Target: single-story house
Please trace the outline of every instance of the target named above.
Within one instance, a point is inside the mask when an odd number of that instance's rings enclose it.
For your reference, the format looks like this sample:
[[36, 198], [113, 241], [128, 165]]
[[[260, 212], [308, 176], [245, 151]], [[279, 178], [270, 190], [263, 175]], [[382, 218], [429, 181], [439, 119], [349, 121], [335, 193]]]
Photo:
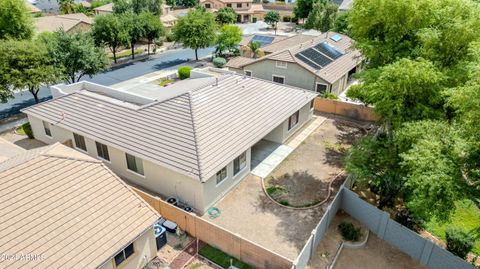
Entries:
[[[348, 36], [332, 32], [326, 32], [314, 38], [290, 47], [285, 48], [269, 54], [257, 59], [248, 59], [245, 57], [236, 57], [229, 61], [226, 66], [231, 70], [249, 76], [310, 90], [319, 93], [331, 92], [338, 95], [346, 89], [352, 75], [359, 71], [363, 59], [359, 51], [353, 47], [353, 41]], [[271, 46], [287, 41], [287, 39], [275, 43]]]
[[[145, 264], [156, 256], [157, 249], [153, 226], [161, 216], [152, 208], [101, 161], [58, 143], [22, 152], [0, 162], [0, 214], [3, 218], [0, 222], [0, 268], [92, 268], [109, 269], [117, 268], [132, 269], [143, 268]], [[11, 149], [0, 145], [1, 150]]]
[[35, 138], [48, 144], [71, 140], [76, 149], [102, 161], [121, 177], [164, 198], [172, 196], [194, 208], [201, 215], [250, 172], [251, 148], [262, 139], [282, 143], [313, 116], [313, 99], [318, 95], [314, 92], [259, 79], [232, 74], [226, 74], [219, 77], [203, 77], [179, 81], [168, 86], [144, 87], [133, 93], [88, 82], [51, 87], [54, 99], [22, 110], [28, 116]]
[[54, 32], [61, 29], [68, 33], [83, 32], [89, 31], [93, 23], [93, 19], [89, 17], [82, 13], [75, 13], [73, 14], [57, 15], [34, 18], [35, 26], [37, 33], [48, 32]]

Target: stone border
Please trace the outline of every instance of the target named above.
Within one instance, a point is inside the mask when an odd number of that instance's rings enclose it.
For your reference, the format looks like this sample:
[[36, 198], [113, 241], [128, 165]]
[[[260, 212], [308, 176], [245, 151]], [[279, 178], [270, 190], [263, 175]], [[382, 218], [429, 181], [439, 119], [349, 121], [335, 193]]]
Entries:
[[333, 180], [329, 182], [328, 189], [327, 197], [323, 200], [319, 202], [316, 204], [306, 207], [296, 207], [284, 205], [280, 203], [271, 197], [266, 190], [265, 183], [265, 178], [261, 178], [262, 184], [262, 189], [264, 193], [271, 201], [280, 206], [284, 208], [298, 210], [305, 210], [315, 208], [320, 206], [327, 202], [331, 196], [332, 190], [331, 185], [332, 187], [333, 182], [335, 182], [339, 176], [344, 175], [343, 171], [341, 172], [335, 176]]
[[327, 269], [333, 269], [335, 265], [337, 260], [341, 253], [344, 247], [345, 248], [356, 249], [361, 248], [365, 246], [368, 240], [370, 231], [367, 229], [366, 235], [363, 241], [356, 243], [357, 242], [346, 241], [342, 241], [342, 242], [335, 255], [333, 259], [331, 264], [327, 266]]

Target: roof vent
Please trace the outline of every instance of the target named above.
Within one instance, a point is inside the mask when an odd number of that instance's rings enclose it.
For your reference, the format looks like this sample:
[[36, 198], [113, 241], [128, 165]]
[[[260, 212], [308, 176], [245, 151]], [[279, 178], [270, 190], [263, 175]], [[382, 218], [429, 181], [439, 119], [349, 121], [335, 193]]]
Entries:
[[331, 37], [329, 38], [332, 40], [336, 42], [340, 41], [342, 38], [340, 35], [336, 34]]

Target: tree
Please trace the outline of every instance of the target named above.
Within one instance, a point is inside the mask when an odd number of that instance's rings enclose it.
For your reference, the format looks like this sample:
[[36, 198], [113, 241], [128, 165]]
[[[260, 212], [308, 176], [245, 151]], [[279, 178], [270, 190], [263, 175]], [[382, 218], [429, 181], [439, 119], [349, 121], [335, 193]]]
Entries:
[[306, 22], [305, 27], [309, 29], [315, 29], [324, 32], [328, 31], [333, 29], [337, 18], [338, 6], [334, 3], [328, 0], [316, 0], [313, 5], [312, 10], [309, 14]]
[[277, 28], [277, 24], [280, 20], [280, 16], [278, 12], [274, 11], [268, 11], [265, 16], [264, 19], [265, 23], [269, 24], [273, 27], [275, 31], [275, 36], [276, 34]]
[[16, 0], [0, 0], [0, 39], [6, 39], [10, 38], [17, 39], [28, 39], [32, 37], [34, 28], [33, 29], [33, 25], [32, 18], [26, 6], [24, 1]]
[[95, 19], [92, 29], [92, 35], [97, 45], [102, 45], [108, 46], [113, 54], [114, 62], [117, 63], [116, 55], [116, 51], [120, 46], [128, 44], [128, 31], [125, 29], [124, 24], [118, 17], [112, 14], [105, 14], [107, 15], [97, 16]]
[[237, 19], [237, 15], [233, 8], [229, 7], [226, 7], [222, 8], [217, 11], [215, 19], [217, 22], [218, 23], [222, 25], [227, 24], [233, 24], [235, 23]]
[[76, 9], [76, 6], [74, 0], [58, 0], [59, 8], [60, 12], [63, 14], [70, 14], [75, 13]]
[[254, 58], [258, 57], [260, 51], [261, 45], [261, 43], [257, 41], [253, 41], [251, 42], [250, 42], [248, 46]]
[[124, 14], [130, 12], [137, 14], [141, 14], [143, 12], [150, 12], [156, 15], [161, 15], [163, 2], [162, 0], [114, 0], [113, 12], [116, 14]]
[[120, 19], [126, 32], [129, 45], [130, 45], [132, 59], [136, 58], [135, 57], [135, 46], [138, 41], [146, 36], [145, 29], [145, 22], [140, 20], [140, 16], [132, 12], [129, 12], [121, 15]]
[[188, 12], [186, 16], [180, 17], [175, 26], [173, 27], [172, 32], [176, 41], [183, 43], [184, 46], [194, 49], [196, 60], [198, 60], [198, 49], [208, 47], [214, 44], [216, 39], [216, 25], [214, 16], [203, 9], [199, 9], [197, 8]]
[[199, 1], [197, 0], [178, 0], [177, 2], [177, 6], [188, 7], [193, 7], [198, 5]]
[[219, 35], [217, 39], [217, 48], [216, 50], [219, 55], [223, 55], [224, 51], [228, 51], [230, 52], [236, 49], [237, 49], [238, 45], [242, 39], [242, 33], [241, 29], [237, 26], [233, 25], [224, 25], [221, 29]]
[[157, 39], [164, 35], [165, 35], [165, 30], [162, 23], [161, 22], [157, 16], [149, 12], [144, 12], [139, 15], [139, 20], [142, 22], [143, 26], [144, 38], [146, 38], [148, 42], [148, 55], [150, 55], [150, 45]]
[[55, 31], [53, 39], [49, 40], [43, 38], [43, 42], [47, 45], [48, 52], [54, 63], [62, 72], [68, 83], [74, 83], [80, 81], [80, 79], [86, 75], [90, 77], [106, 70], [109, 66], [109, 60], [103, 48], [95, 46], [94, 41], [90, 34], [84, 33], [78, 33], [68, 34], [61, 30], [60, 30], [56, 32]]
[[373, 105], [376, 113], [380, 116], [382, 121], [386, 125], [388, 132], [391, 128], [395, 129], [405, 122], [426, 119], [438, 119], [442, 117], [444, 113], [443, 109], [444, 101], [442, 95], [442, 91], [444, 88], [445, 77], [433, 64], [424, 60], [415, 61], [407, 59], [402, 59], [394, 63], [377, 69], [372, 69], [365, 71], [362, 75], [362, 79], [363, 83], [352, 87], [347, 93], [348, 96], [355, 99], [359, 99], [368, 104]]
[[336, 19], [334, 23], [333, 31], [344, 34], [348, 36], [352, 35], [351, 34], [351, 31], [348, 22], [349, 11], [344, 11], [342, 12], [338, 12], [337, 18]]
[[5, 101], [5, 97], [11, 97], [14, 90], [20, 90], [27, 89], [33, 96], [37, 104], [39, 102], [38, 95], [41, 86], [57, 82], [61, 77], [60, 71], [56, 69], [45, 47], [40, 43], [32, 41], [27, 41], [5, 40], [0, 43], [0, 58], [4, 64], [0, 64], [0, 81], [2, 101]]
[[295, 4], [293, 12], [295, 17], [299, 19], [303, 19], [307, 18], [309, 14], [312, 9], [314, 0], [297, 0], [296, 2], [295, 0]]

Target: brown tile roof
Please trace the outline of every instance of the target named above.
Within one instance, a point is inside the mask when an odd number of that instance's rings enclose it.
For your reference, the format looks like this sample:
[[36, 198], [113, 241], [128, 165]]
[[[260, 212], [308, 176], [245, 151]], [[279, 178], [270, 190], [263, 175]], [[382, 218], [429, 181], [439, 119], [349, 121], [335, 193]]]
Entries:
[[240, 67], [251, 62], [255, 61], [255, 59], [246, 57], [238, 56], [239, 57], [235, 57], [229, 60], [225, 66], [227, 67], [234, 68], [242, 68]]
[[101, 162], [58, 143], [53, 145], [29, 151], [0, 163], [0, 247], [0, 253], [5, 254], [27, 253], [39, 255], [40, 259], [32, 261], [24, 260], [0, 260], [0, 268], [96, 268], [107, 262], [118, 252], [152, 226], [159, 216], [152, 208]]
[[53, 32], [58, 30], [62, 28], [67, 32], [77, 25], [82, 23], [90, 25], [93, 24], [93, 19], [89, 17], [82, 13], [77, 13], [73, 14], [59, 15], [51, 16], [47, 16], [35, 18], [35, 25], [38, 32]]
[[294, 36], [279, 40], [271, 43], [271, 44], [264, 47], [262, 49], [265, 53], [270, 54], [268, 53], [273, 53], [298, 45], [305, 42], [316, 38], [316, 36], [300, 34]]
[[94, 8], [94, 10], [99, 11], [109, 12], [113, 12], [113, 3], [108, 3], [108, 4]]
[[22, 148], [0, 137], [0, 162], [1, 162], [14, 156], [25, 152], [25, 149]]
[[[297, 110], [314, 98], [316, 94], [308, 91], [267, 81], [230, 74], [220, 77], [217, 86], [214, 80], [206, 85], [202, 79], [192, 79], [187, 81], [180, 94], [169, 99], [156, 101], [136, 109], [98, 97], [84, 90], [27, 108], [23, 112], [93, 139], [202, 181], [207, 180], [236, 157], [261, 139]], [[201, 80], [201, 85], [197, 85], [197, 80]], [[170, 87], [176, 87], [174, 82]]]
[[[236, 68], [244, 68], [250, 64], [268, 59], [281, 61], [294, 62], [326, 81], [332, 84], [353, 68], [360, 64], [363, 58], [360, 52], [353, 47], [353, 40], [347, 36], [332, 32], [326, 32], [319, 36], [302, 43], [290, 47], [265, 56], [254, 61], [243, 64]], [[305, 63], [296, 57], [295, 56], [297, 53], [323, 42], [325, 42], [344, 52], [344, 55], [333, 61], [321, 69], [316, 69]], [[340, 35], [342, 38], [337, 43], [329, 38], [336, 34]], [[272, 44], [273, 45], [286, 41], [288, 39]]]

